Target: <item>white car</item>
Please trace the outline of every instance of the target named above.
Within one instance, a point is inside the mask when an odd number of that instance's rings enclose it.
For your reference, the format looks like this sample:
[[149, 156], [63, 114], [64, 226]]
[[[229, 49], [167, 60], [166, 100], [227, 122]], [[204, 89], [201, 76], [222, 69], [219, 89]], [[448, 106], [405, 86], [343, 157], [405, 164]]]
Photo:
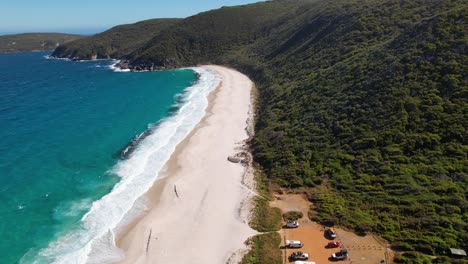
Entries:
[[348, 251], [345, 249], [344, 249], [340, 250], [340, 251], [333, 254], [331, 255], [332, 259], [337, 260], [343, 260], [347, 259], [348, 255]]
[[300, 241], [290, 240], [286, 240], [286, 247], [293, 248], [302, 248], [304, 246], [302, 242]]
[[294, 264], [316, 264], [316, 262], [308, 261], [295, 261]]
[[290, 260], [308, 260], [309, 256], [309, 255], [310, 254], [306, 253], [300, 251], [298, 252], [293, 252], [289, 257]]
[[286, 225], [287, 228], [295, 228], [299, 227], [299, 223], [297, 221], [293, 221], [289, 220]]

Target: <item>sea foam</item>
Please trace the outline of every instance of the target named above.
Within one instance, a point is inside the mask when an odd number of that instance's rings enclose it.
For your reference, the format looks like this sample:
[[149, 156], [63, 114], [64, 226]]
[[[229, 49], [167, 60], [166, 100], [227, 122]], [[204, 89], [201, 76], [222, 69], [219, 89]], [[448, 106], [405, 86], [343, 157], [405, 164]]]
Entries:
[[130, 72], [130, 69], [122, 69], [118, 67], [117, 68], [117, 64], [121, 61], [119, 60], [113, 60], [113, 64], [110, 65], [109, 68], [114, 71], [117, 72]]
[[[120, 228], [143, 212], [145, 208], [145, 198], [144, 193], [151, 187], [178, 144], [190, 133], [201, 120], [205, 114], [205, 110], [208, 105], [208, 95], [218, 86], [220, 79], [214, 72], [201, 68], [192, 68], [199, 74], [199, 78], [195, 84], [185, 89], [183, 93], [176, 102], [178, 109], [173, 115], [160, 122], [138, 145], [128, 158], [117, 163], [110, 173], [117, 174], [122, 180], [115, 185], [111, 192], [92, 204], [91, 208], [81, 219], [82, 229], [68, 232], [49, 244], [46, 248], [40, 250], [33, 263], [108, 263], [117, 261], [123, 258], [123, 252], [116, 247], [115, 238]], [[26, 263], [24, 257], [22, 262]]]

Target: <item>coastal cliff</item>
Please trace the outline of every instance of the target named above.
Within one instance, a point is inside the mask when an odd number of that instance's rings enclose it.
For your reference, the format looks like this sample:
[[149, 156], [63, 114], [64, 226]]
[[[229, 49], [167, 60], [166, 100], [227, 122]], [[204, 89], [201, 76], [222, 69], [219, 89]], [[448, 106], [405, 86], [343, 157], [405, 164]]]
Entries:
[[424, 0], [406, 1], [393, 0], [333, 1], [280, 0], [235, 7], [226, 7], [168, 23], [145, 40], [121, 50], [100, 52], [85, 39], [60, 46], [53, 55], [58, 57], [87, 58], [94, 53], [99, 58], [121, 58], [120, 67], [138, 71], [166, 69], [204, 64], [221, 64], [235, 68], [255, 80], [259, 91], [256, 131], [252, 144], [255, 159], [263, 168], [271, 181], [281, 186], [305, 190], [315, 207], [311, 218], [325, 224], [338, 224], [354, 229], [357, 233], [376, 232], [401, 250], [421, 252], [432, 255], [443, 254], [448, 247], [467, 247], [468, 237], [466, 187], [468, 183], [467, 163], [468, 91], [468, 54], [466, 36], [468, 5], [463, 1]]

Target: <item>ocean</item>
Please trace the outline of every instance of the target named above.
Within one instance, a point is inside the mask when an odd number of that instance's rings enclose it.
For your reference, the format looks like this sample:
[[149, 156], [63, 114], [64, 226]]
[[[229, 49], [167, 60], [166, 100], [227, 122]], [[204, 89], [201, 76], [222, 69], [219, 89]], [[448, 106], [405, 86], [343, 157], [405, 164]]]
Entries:
[[122, 258], [122, 253], [115, 246], [114, 238], [121, 226], [142, 212], [145, 208], [144, 193], [151, 186], [178, 143], [191, 131], [202, 118], [208, 103], [207, 96], [220, 82], [217, 76], [201, 68], [151, 72], [120, 72], [112, 67], [117, 62], [109, 60], [81, 62], [47, 58], [48, 52], [29, 53], [0, 54], [0, 232], [2, 236], [0, 244], [1, 263], [104, 263]]

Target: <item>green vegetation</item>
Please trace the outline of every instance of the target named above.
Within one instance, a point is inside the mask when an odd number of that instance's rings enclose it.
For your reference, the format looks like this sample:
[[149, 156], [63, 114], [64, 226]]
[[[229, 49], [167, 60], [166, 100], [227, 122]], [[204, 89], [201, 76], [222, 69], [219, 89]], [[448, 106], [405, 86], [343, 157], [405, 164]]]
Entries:
[[408, 252], [401, 255], [396, 256], [394, 260], [395, 263], [417, 264], [429, 264], [433, 263], [431, 258], [427, 256], [425, 256], [419, 253], [415, 252]]
[[257, 193], [264, 198], [268, 200], [272, 200], [273, 198], [270, 192], [269, 181], [267, 177], [259, 166], [258, 164], [254, 163], [253, 166], [255, 170], [255, 180]]
[[55, 50], [52, 56], [59, 57], [64, 57], [72, 59], [91, 59], [94, 55], [96, 59], [118, 58], [122, 58], [144, 44], [162, 30], [176, 23], [180, 19], [152, 19], [139, 22], [133, 24], [121, 25], [112, 28], [101, 33], [62, 45]]
[[265, 232], [276, 231], [281, 228], [281, 212], [279, 208], [271, 207], [268, 205], [272, 198], [270, 192], [269, 194], [268, 180], [260, 168], [257, 168], [255, 177], [256, 181], [256, 188], [259, 195], [254, 198], [254, 206], [251, 218], [249, 224], [252, 228], [260, 232]]
[[468, 264], [468, 260], [466, 259], [450, 259], [449, 257], [443, 256], [441, 257], [437, 257], [437, 258], [432, 260], [432, 263], [437, 264]]
[[23, 33], [25, 34], [5, 35], [0, 36], [0, 53], [24, 52], [29, 51], [46, 51], [53, 50], [59, 45], [71, 41], [82, 38], [84, 36], [70, 34], [54, 33]]
[[431, 263], [440, 264], [467, 264], [468, 260], [464, 259], [451, 259], [447, 257], [441, 257], [435, 258], [435, 259], [431, 257], [417, 252], [412, 251], [401, 254], [399, 254], [395, 257], [394, 261], [395, 263], [416, 264], [433, 264]]
[[[243, 52], [245, 46], [266, 35], [275, 25], [279, 23], [278, 19], [287, 19], [288, 17], [280, 18], [290, 12], [291, 8], [296, 8], [294, 2], [288, 3], [284, 1], [274, 1], [266, 3], [260, 3], [237, 7], [225, 7], [212, 11], [205, 12], [195, 16], [189, 17], [180, 22], [176, 26], [167, 28], [147, 43], [141, 48], [132, 53], [130, 57], [133, 67], [148, 67], [154, 65], [165, 67], [177, 67], [201, 63], [222, 63], [226, 55], [232, 52]], [[247, 54], [231, 54], [241, 59], [245, 58]]]
[[[410, 251], [417, 251], [430, 255], [445, 255], [447, 247], [468, 248], [468, 162], [467, 153], [468, 101], [467, 2], [460, 0], [278, 0], [237, 7], [227, 7], [190, 17], [166, 28], [128, 55], [129, 67], [135, 69], [176, 67], [210, 63], [228, 65], [245, 73], [256, 82], [259, 94], [255, 137], [252, 142], [255, 160], [262, 166], [271, 181], [288, 188], [306, 187], [312, 189], [310, 197], [315, 206], [312, 217], [319, 222], [346, 226], [361, 234], [374, 231], [396, 245], [403, 245]], [[268, 230], [279, 215], [260, 208], [255, 214], [264, 218]]]
[[[282, 263], [282, 254], [280, 250], [281, 237], [276, 231], [281, 228], [281, 213], [280, 208], [270, 207], [269, 202], [271, 201], [272, 197], [269, 190], [269, 184], [268, 180], [260, 168], [256, 168], [255, 172], [256, 186], [258, 195], [253, 199], [254, 207], [249, 224], [252, 228], [260, 232], [269, 232], [253, 236], [255, 237], [249, 239], [248, 243], [251, 247], [251, 249], [243, 258], [241, 264]], [[255, 164], [253, 165], [256, 167], [259, 165]]]
[[255, 236], [248, 241], [251, 246], [251, 251], [245, 255], [240, 264], [261, 264], [265, 263], [278, 264], [284, 263], [282, 261], [282, 254], [280, 248], [281, 238], [278, 232], [271, 232]]
[[286, 221], [290, 220], [295, 221], [303, 217], [303, 213], [298, 211], [291, 211], [283, 214], [283, 219]]
[[255, 205], [252, 218], [249, 224], [252, 228], [260, 232], [276, 231], [281, 228], [281, 213], [280, 208], [270, 207], [268, 203], [269, 201], [264, 199], [261, 197], [255, 197], [254, 200]]

